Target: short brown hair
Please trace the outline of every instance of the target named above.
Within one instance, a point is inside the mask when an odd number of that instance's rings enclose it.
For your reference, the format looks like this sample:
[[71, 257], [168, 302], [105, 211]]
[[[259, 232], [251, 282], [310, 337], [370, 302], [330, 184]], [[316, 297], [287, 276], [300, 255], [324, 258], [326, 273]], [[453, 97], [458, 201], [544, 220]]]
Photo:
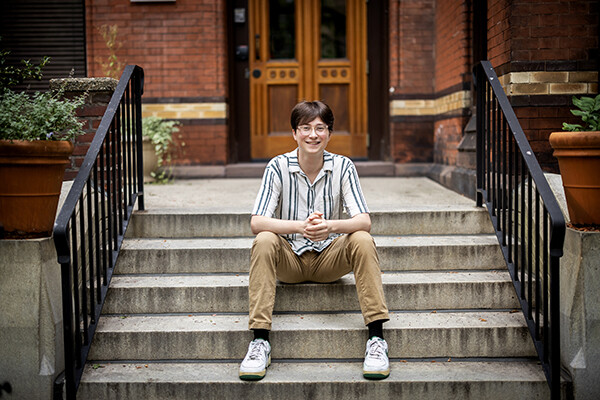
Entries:
[[328, 127], [329, 131], [333, 131], [334, 119], [333, 113], [328, 105], [320, 101], [302, 101], [294, 107], [291, 113], [291, 125], [293, 130], [295, 131], [299, 125], [307, 124], [317, 118], [320, 118]]

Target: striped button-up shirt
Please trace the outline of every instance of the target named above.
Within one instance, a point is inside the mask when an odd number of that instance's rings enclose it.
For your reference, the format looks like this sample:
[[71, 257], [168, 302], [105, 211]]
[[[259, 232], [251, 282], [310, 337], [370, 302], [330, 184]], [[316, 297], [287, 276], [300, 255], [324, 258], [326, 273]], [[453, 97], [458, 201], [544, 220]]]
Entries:
[[[324, 165], [312, 184], [300, 167], [296, 150], [273, 158], [266, 167], [259, 192], [256, 199], [252, 214], [288, 220], [304, 220], [315, 211], [319, 211], [324, 214], [324, 218], [329, 220], [342, 219], [343, 208], [350, 218], [361, 213], [369, 213], [361, 188], [355, 166], [349, 158], [324, 151]], [[322, 241], [314, 242], [299, 234], [281, 235], [286, 238], [291, 245], [294, 252], [298, 255], [310, 250], [319, 252], [325, 249], [339, 234], [330, 234], [328, 238]]]

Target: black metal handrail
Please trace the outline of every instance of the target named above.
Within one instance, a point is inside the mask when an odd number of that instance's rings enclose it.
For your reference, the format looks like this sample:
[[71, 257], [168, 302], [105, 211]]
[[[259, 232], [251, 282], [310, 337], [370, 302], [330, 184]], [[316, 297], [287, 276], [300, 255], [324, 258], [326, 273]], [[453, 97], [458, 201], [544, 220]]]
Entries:
[[141, 101], [144, 75], [142, 67], [129, 65], [125, 69], [114, 92], [84, 160], [56, 220], [54, 230], [54, 240], [61, 269], [63, 310], [65, 371], [65, 383], [67, 399], [75, 399], [77, 390], [119, 252], [136, 200], [140, 210], [144, 210], [143, 193]]
[[561, 364], [560, 359], [559, 271], [565, 234], [565, 221], [556, 199], [539, 165], [496, 74], [489, 61], [483, 61], [475, 67], [477, 102], [477, 206], [486, 204], [539, 358], [549, 385], [552, 399], [560, 399]]

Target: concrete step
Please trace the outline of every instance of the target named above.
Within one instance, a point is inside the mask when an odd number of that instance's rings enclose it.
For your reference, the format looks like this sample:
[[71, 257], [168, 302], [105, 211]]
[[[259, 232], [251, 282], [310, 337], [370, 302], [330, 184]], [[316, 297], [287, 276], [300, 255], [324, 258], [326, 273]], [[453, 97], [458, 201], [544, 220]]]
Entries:
[[80, 398], [93, 399], [119, 400], [123, 398], [152, 400], [175, 399], [201, 399], [205, 400], [244, 399], [278, 400], [283, 399], [307, 399], [316, 400], [377, 398], [382, 399], [400, 398], [413, 399], [458, 399], [465, 400], [548, 399], [550, 395], [542, 370], [535, 361], [522, 360], [496, 362], [492, 361], [408, 362], [392, 361], [390, 377], [383, 381], [366, 381], [361, 376], [361, 362], [273, 362], [262, 382], [245, 383], [238, 380], [238, 363], [141, 363], [87, 364], [78, 393]]
[[[248, 275], [213, 275], [196, 274], [192, 275], [114, 275], [103, 310], [107, 314], [155, 313], [248, 312]], [[415, 310], [434, 309], [471, 309], [480, 308], [501, 309], [518, 308], [519, 304], [508, 271], [401, 272], [387, 272], [382, 277], [389, 309]], [[321, 311], [360, 310], [356, 292], [354, 276], [349, 274], [336, 282], [329, 284], [306, 283], [298, 284], [278, 284], [275, 311], [312, 312]], [[306, 303], [305, 299], [326, 297], [327, 301]]]
[[[251, 337], [247, 324], [248, 318], [246, 314], [175, 314], [156, 315], [104, 316], [100, 319], [88, 360], [241, 360], [245, 354]], [[468, 312], [395, 312], [390, 315], [390, 321], [384, 325], [386, 338], [390, 347], [389, 355], [393, 358], [468, 357], [530, 357], [536, 354], [521, 312], [472, 311]], [[275, 314], [271, 334], [272, 356], [277, 359], [359, 359], [363, 357], [367, 333], [361, 313], [299, 314]]]
[[[116, 270], [118, 274], [161, 273], [235, 273], [248, 272], [252, 238], [195, 238], [193, 239], [128, 239], [123, 243]], [[375, 236], [381, 267], [383, 271], [469, 269], [502, 269], [506, 267], [495, 235], [437, 235], [427, 236], [416, 235], [412, 236]]]
[[[127, 237], [162, 238], [214, 237], [229, 237], [252, 236], [249, 225], [250, 219], [249, 211], [245, 213], [235, 212], [220, 212], [200, 213], [196, 210], [190, 209], [155, 209], [140, 212], [136, 211], [127, 233]], [[372, 234], [377, 235], [402, 235], [423, 234], [436, 235], [494, 233], [486, 210], [482, 208], [463, 206], [450, 208], [420, 209], [393, 211], [375, 211], [371, 213], [372, 225]]]

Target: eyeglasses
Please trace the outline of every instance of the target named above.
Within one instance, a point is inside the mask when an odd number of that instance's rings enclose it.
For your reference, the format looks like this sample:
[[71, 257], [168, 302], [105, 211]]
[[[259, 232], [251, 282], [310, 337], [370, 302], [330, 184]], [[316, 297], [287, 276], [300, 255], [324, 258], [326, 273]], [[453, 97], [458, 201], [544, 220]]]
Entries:
[[306, 125], [302, 125], [297, 128], [301, 133], [306, 134], [310, 134], [313, 129], [316, 133], [321, 134], [325, 132], [328, 128], [327, 125], [317, 125], [313, 127], [314, 126]]

